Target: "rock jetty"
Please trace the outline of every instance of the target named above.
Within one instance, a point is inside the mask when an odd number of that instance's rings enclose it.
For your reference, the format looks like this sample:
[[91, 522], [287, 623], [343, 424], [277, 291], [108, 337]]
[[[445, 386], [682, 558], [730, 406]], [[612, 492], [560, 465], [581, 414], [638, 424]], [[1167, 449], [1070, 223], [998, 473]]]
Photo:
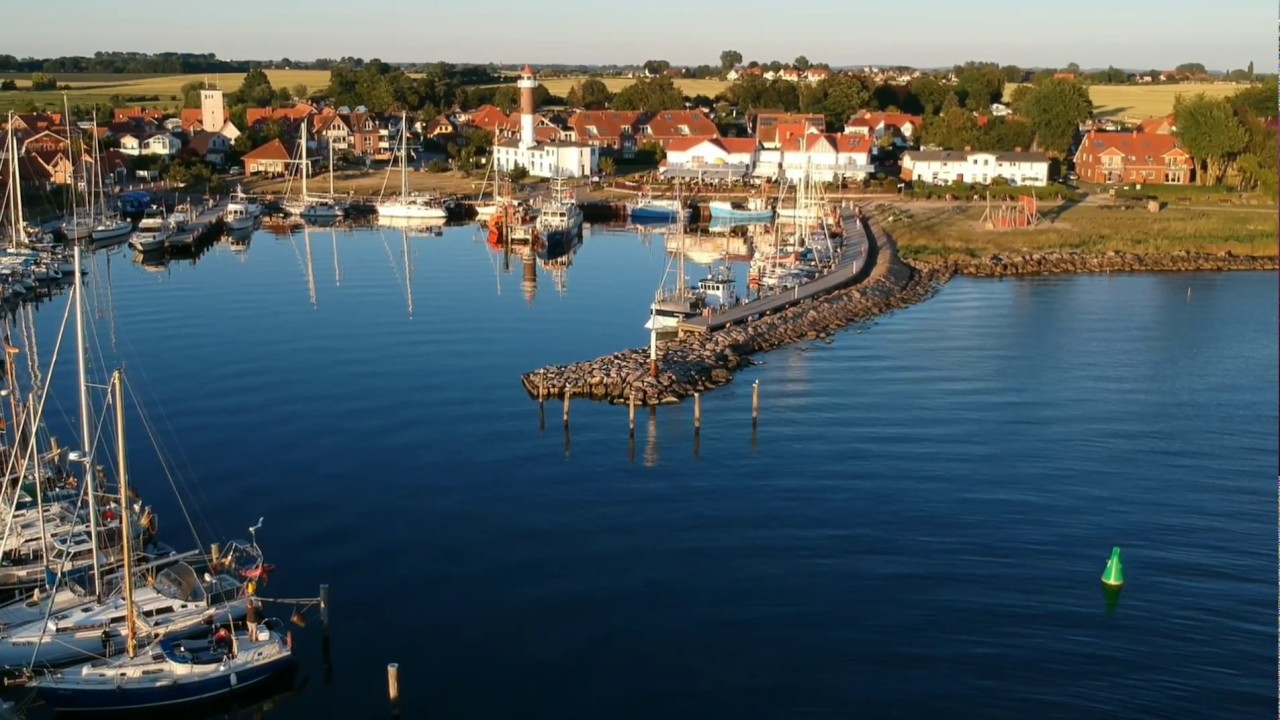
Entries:
[[626, 405], [633, 394], [637, 405], [673, 404], [694, 394], [729, 383], [736, 371], [751, 364], [750, 356], [797, 341], [822, 339], [851, 324], [863, 322], [929, 298], [952, 274], [946, 267], [916, 269], [900, 259], [894, 242], [873, 219], [868, 225], [869, 235], [867, 262], [874, 265], [863, 281], [755, 320], [710, 333], [689, 335], [658, 343], [659, 377], [650, 377], [649, 347], [626, 350], [594, 360], [536, 370], [522, 376], [523, 385], [532, 398], [582, 397]]
[[1140, 254], [1124, 252], [1108, 252], [1104, 254], [1085, 254], [1074, 251], [1054, 252], [1007, 255], [992, 255], [980, 258], [922, 262], [914, 264], [946, 273], [983, 277], [998, 277], [1040, 274], [1079, 274], [1113, 272], [1164, 272], [1276, 270], [1280, 266], [1276, 256], [1236, 256], [1229, 252], [1215, 254], [1188, 252], [1178, 252], [1166, 254]]

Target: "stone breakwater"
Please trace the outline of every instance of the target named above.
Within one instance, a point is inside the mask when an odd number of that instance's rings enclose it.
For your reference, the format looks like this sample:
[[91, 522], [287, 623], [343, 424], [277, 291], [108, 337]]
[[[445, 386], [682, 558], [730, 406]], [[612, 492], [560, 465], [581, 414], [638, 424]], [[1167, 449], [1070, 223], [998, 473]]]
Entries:
[[1037, 274], [1078, 274], [1112, 272], [1156, 272], [1276, 270], [1280, 265], [1275, 256], [1237, 256], [1227, 252], [1216, 254], [1185, 252], [1162, 254], [1141, 254], [1122, 252], [1109, 252], [1099, 255], [1069, 251], [1004, 255], [995, 255], [971, 259], [915, 262], [915, 264], [945, 273], [984, 277], [998, 277]]
[[658, 343], [659, 377], [650, 377], [649, 349], [645, 347], [621, 351], [595, 360], [534, 370], [522, 376], [522, 383], [532, 398], [582, 397], [626, 405], [633, 394], [637, 405], [673, 404], [694, 394], [728, 384], [736, 371], [751, 364], [750, 356], [797, 341], [822, 339], [851, 324], [860, 323], [929, 298], [952, 274], [945, 268], [915, 268], [900, 260], [894, 243], [873, 220], [870, 227], [874, 236], [868, 247], [868, 263], [875, 263], [865, 280], [755, 320], [711, 333], [689, 335]]

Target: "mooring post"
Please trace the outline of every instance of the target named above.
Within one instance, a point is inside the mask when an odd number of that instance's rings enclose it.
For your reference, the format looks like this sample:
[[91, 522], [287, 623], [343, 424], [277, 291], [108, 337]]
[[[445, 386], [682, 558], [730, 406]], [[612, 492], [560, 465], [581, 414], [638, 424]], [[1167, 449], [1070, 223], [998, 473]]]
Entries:
[[634, 439], [635, 433], [635, 411], [636, 403], [635, 392], [632, 391], [629, 398], [629, 437]]
[[211, 543], [210, 548], [210, 564], [216, 569], [220, 566], [221, 550], [219, 543]]
[[755, 380], [753, 383], [752, 404], [752, 422], [753, 430], [756, 426], [758, 421], [759, 401], [759, 380]]
[[398, 716], [399, 712], [400, 697], [398, 675], [398, 663], [388, 663], [387, 668], [388, 696], [391, 706], [393, 716]]
[[571, 396], [567, 388], [566, 388], [564, 396], [563, 423], [566, 428], [569, 426], [570, 420], [570, 400]]
[[323, 632], [327, 636], [329, 629], [329, 584], [321, 584], [319, 588], [319, 606]]
[[700, 392], [694, 392], [694, 426], [695, 436], [700, 433], [701, 421], [701, 397]]

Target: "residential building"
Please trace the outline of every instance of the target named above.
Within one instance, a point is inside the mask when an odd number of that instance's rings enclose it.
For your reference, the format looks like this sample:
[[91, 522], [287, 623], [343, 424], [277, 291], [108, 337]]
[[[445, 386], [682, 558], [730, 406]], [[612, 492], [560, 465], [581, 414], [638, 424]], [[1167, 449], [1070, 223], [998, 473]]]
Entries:
[[1042, 187], [1049, 183], [1049, 159], [1043, 152], [1002, 152], [974, 151], [967, 149], [962, 151], [948, 150], [925, 151], [921, 150], [911, 150], [903, 154], [901, 161], [901, 178], [905, 181], [920, 182], [939, 185], [958, 183], [990, 184], [1000, 177], [1012, 185]]
[[1154, 117], [1145, 119], [1140, 122], [1137, 129], [1139, 133], [1160, 134], [1172, 134], [1176, 131], [1176, 127], [1173, 113], [1163, 117]]
[[673, 140], [693, 137], [705, 139], [719, 137], [719, 130], [706, 114], [697, 110], [664, 110], [646, 114], [640, 119], [638, 140], [641, 146], [651, 142], [656, 143], [665, 149]]
[[61, 151], [45, 151], [41, 150], [24, 154], [33, 169], [36, 170], [41, 180], [51, 185], [65, 185], [71, 182], [74, 172], [74, 167], [67, 152]]
[[326, 109], [312, 117], [312, 135], [321, 139], [336, 152], [342, 152], [353, 151], [354, 137], [349, 124], [349, 116], [342, 115], [331, 109]]
[[244, 172], [245, 176], [258, 175], [277, 176], [287, 174], [293, 160], [292, 154], [279, 139], [275, 139], [243, 155]]
[[232, 141], [224, 135], [215, 132], [201, 131], [191, 137], [188, 147], [195, 151], [207, 162], [217, 165], [224, 165], [231, 150]]
[[666, 158], [660, 170], [667, 177], [726, 180], [744, 179], [752, 175], [755, 169], [760, 145], [755, 138], [680, 138], [670, 142], [666, 149]]
[[506, 172], [518, 166], [525, 168], [531, 175], [538, 177], [587, 177], [598, 171], [600, 147], [564, 141], [539, 141], [536, 130], [534, 90], [537, 86], [537, 80], [531, 67], [526, 65], [517, 84], [520, 90], [521, 105], [519, 119], [520, 134], [518, 139], [512, 138], [496, 141], [492, 150], [492, 166], [495, 170]]
[[870, 159], [873, 143], [869, 136], [864, 135], [806, 132], [783, 138], [780, 148], [780, 160], [777, 171], [772, 177], [784, 177], [794, 180], [808, 175], [811, 179], [836, 182], [846, 179], [859, 179], [873, 171]]
[[913, 142], [918, 130], [922, 127], [923, 121], [922, 117], [905, 113], [877, 112], [862, 110], [851, 118], [846, 124], [846, 133], [870, 133], [877, 142], [887, 135], [891, 136], [896, 144], [903, 146], [909, 145]]
[[825, 68], [809, 68], [804, 74], [807, 81], [815, 84], [832, 76], [832, 72]]
[[132, 156], [138, 156], [142, 154], [142, 138], [136, 135], [126, 133], [116, 136], [119, 149], [124, 154]]
[[1194, 180], [1195, 162], [1175, 135], [1157, 132], [1104, 132], [1090, 131], [1082, 140], [1074, 157], [1075, 169], [1081, 181], [1103, 184], [1120, 183], [1166, 184], [1191, 184]]
[[147, 108], [140, 106], [135, 106], [131, 107], [125, 107], [113, 108], [113, 122], [128, 122], [134, 119], [148, 119], [158, 123], [163, 121], [165, 117], [165, 112], [159, 109]]
[[42, 131], [23, 140], [19, 145], [19, 154], [26, 154], [37, 152], [67, 152], [70, 146], [66, 128], [56, 128]]
[[780, 146], [782, 139], [790, 135], [798, 135], [810, 132], [825, 132], [825, 117], [820, 114], [808, 114], [761, 112], [755, 116], [755, 138], [763, 148], [775, 149]]
[[576, 142], [600, 148], [601, 154], [611, 155], [625, 159], [634, 158], [638, 148], [637, 131], [641, 113], [634, 111], [598, 111], [582, 110], [570, 117], [568, 123], [572, 139]]
[[182, 142], [177, 138], [167, 133], [160, 133], [145, 139], [141, 144], [141, 154], [160, 156], [166, 158], [173, 158], [182, 148]]

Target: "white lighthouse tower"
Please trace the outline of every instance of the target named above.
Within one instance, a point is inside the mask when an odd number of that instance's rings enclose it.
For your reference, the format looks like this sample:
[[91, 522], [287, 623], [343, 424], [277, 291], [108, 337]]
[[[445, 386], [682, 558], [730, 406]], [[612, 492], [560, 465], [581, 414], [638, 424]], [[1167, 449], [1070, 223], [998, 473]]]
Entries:
[[517, 83], [520, 93], [521, 116], [520, 137], [520, 148], [525, 149], [532, 148], [536, 143], [534, 128], [535, 122], [535, 110], [534, 91], [538, 84], [533, 70], [530, 65], [526, 65], [522, 71], [521, 76]]

